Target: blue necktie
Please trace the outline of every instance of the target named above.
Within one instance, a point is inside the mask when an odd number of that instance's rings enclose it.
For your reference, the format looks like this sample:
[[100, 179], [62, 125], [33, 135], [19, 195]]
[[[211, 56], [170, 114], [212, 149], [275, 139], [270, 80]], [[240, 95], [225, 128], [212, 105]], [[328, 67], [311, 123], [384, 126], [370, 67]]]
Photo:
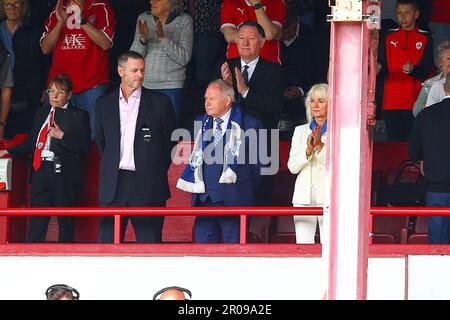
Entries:
[[216, 118], [218, 119], [214, 119], [214, 121], [216, 125], [216, 127], [213, 133], [213, 142], [215, 146], [219, 143], [218, 142], [222, 139], [223, 133], [221, 125], [225, 121], [220, 118]]
[[249, 66], [248, 65], [244, 65], [244, 70], [242, 71], [242, 75], [244, 79], [246, 85], [247, 85], [249, 80], [248, 76], [249, 78], [248, 70]]

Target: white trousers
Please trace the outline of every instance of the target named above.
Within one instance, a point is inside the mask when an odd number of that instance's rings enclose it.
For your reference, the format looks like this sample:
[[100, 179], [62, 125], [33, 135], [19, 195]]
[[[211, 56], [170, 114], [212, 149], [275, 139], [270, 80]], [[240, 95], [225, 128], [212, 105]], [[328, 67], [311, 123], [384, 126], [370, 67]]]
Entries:
[[[297, 215], [293, 216], [294, 220], [296, 239], [296, 244], [314, 244], [317, 225], [318, 222], [319, 224], [320, 240], [322, 244], [323, 238], [322, 234], [323, 224], [323, 216]], [[316, 203], [314, 192], [311, 192], [311, 205], [293, 205], [296, 207], [300, 207], [321, 206], [322, 204]]]

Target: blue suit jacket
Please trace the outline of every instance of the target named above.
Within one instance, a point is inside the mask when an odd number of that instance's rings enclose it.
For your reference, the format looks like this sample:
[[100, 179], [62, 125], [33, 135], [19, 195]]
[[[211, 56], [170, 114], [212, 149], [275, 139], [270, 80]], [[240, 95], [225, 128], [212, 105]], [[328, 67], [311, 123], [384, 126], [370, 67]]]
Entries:
[[[261, 178], [260, 171], [261, 166], [259, 156], [255, 155], [257, 160], [255, 164], [249, 164], [250, 150], [250, 142], [252, 145], [252, 149], [257, 150], [256, 146], [258, 146], [259, 141], [249, 141], [247, 136], [241, 146], [240, 155], [246, 158], [244, 164], [238, 164], [236, 170], [237, 179], [236, 183], [230, 184], [220, 184], [222, 188], [222, 195], [224, 203], [224, 206], [250, 206], [255, 205], [255, 196], [256, 190]], [[262, 129], [262, 124], [260, 120], [250, 115], [243, 112], [242, 117], [241, 129], [244, 131], [251, 128], [257, 130]], [[194, 207], [200, 195], [192, 193], [192, 204]], [[208, 181], [205, 181], [206, 189], [208, 189]], [[201, 120], [202, 116], [196, 120]], [[202, 166], [206, 166], [205, 162]]]

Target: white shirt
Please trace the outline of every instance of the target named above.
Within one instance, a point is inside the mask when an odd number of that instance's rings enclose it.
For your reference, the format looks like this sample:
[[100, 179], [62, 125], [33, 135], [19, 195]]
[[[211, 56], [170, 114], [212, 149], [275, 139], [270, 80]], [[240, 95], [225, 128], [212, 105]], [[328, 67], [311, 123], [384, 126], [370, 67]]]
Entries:
[[128, 103], [125, 99], [122, 92], [122, 89], [119, 90], [119, 99], [120, 121], [120, 130], [121, 134], [120, 147], [120, 156], [119, 169], [135, 171], [134, 150], [134, 144], [136, 125], [139, 109], [142, 89], [139, 86], [128, 98]]
[[[231, 107], [224, 115], [219, 118], [223, 120], [223, 121], [221, 125], [222, 132], [222, 136], [225, 134], [227, 126], [228, 126], [229, 119], [231, 114]], [[215, 132], [217, 124], [216, 121], [213, 121], [213, 132]], [[216, 119], [215, 117], [214, 120]]]
[[[245, 63], [241, 58], [241, 74], [244, 70], [244, 66], [247, 65], [248, 67], [247, 71], [248, 73], [248, 80], [249, 82], [251, 78], [258, 62], [259, 61], [259, 57], [257, 57], [257, 58], [250, 62], [251, 63]], [[249, 89], [247, 89], [247, 90], [242, 96], [244, 99], [247, 96]]]
[[[41, 158], [46, 158], [47, 161], [53, 161], [54, 157], [54, 152], [53, 152], [49, 150], [51, 137], [47, 134], [47, 139], [43, 151], [42, 149]], [[39, 134], [36, 141], [36, 146], [37, 146], [39, 138], [40, 133], [46, 124], [48, 124], [50, 120], [50, 115], [51, 111], [55, 112], [55, 108], [52, 107], [48, 115], [39, 132]], [[67, 109], [68, 107], [69, 102], [62, 107], [62, 109]]]

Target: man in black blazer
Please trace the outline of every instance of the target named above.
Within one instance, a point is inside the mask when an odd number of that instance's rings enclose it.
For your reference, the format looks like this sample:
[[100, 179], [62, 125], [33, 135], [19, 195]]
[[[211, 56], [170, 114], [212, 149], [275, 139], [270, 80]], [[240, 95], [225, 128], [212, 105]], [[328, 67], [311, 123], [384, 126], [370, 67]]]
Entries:
[[[277, 128], [278, 120], [283, 104], [283, 97], [284, 85], [282, 69], [280, 65], [265, 60], [260, 57], [260, 51], [265, 42], [265, 36], [264, 29], [257, 23], [253, 21], [246, 21], [238, 27], [238, 36], [236, 40], [238, 50], [240, 58], [230, 59], [223, 63], [220, 69], [221, 78], [229, 84], [233, 85], [237, 101], [245, 112], [261, 121], [264, 129], [269, 129], [266, 142], [267, 153], [270, 157], [270, 163], [265, 163], [265, 160], [261, 161], [263, 166], [273, 166], [272, 161], [272, 148], [274, 153], [278, 153], [278, 147], [272, 146], [271, 140], [275, 138], [277, 144], [279, 135], [269, 130]], [[264, 176], [257, 191], [257, 205], [264, 206], [271, 205], [273, 185], [273, 176]], [[252, 217], [255, 222], [260, 217]]]
[[[446, 77], [446, 83], [444, 84], [445, 98], [439, 103], [430, 106], [421, 111], [415, 119], [415, 125], [409, 139], [409, 154], [411, 159], [420, 163], [425, 180], [425, 193], [426, 206], [433, 207], [450, 207], [450, 172], [449, 168], [450, 160], [450, 81], [450, 72]], [[430, 244], [446, 244], [450, 243], [450, 216], [428, 216], [428, 239]]]
[[265, 129], [271, 129], [276, 128], [278, 117], [283, 104], [283, 91], [284, 87], [282, 70], [280, 65], [262, 59], [259, 55], [265, 41], [265, 35], [264, 30], [258, 23], [251, 21], [247, 21], [239, 26], [238, 31], [238, 37], [236, 40], [240, 58], [230, 59], [223, 63], [220, 69], [220, 74], [216, 72], [215, 78], [222, 77], [229, 85], [233, 85], [238, 102], [245, 112], [261, 120]]
[[[68, 207], [77, 205], [82, 183], [82, 157], [88, 153], [90, 142], [90, 135], [89, 114], [85, 111], [73, 107], [69, 101], [72, 94], [72, 82], [66, 75], [58, 75], [50, 83], [47, 90], [51, 107], [39, 108], [35, 116], [32, 129], [26, 141], [13, 147], [0, 151], [1, 157], [7, 154], [16, 157], [27, 154], [33, 154], [33, 167], [31, 177], [31, 185], [30, 203], [31, 207]], [[27, 242], [44, 242], [50, 217], [31, 217], [28, 231]], [[58, 217], [60, 242], [74, 242], [74, 217]]]
[[[118, 72], [121, 79], [121, 83], [119, 88], [97, 100], [96, 107], [96, 122], [95, 139], [101, 155], [100, 174], [100, 205], [119, 207], [146, 206], [161, 207], [166, 205], [166, 201], [170, 196], [167, 174], [168, 169], [171, 163], [171, 150], [174, 145], [171, 141], [171, 135], [175, 125], [175, 118], [170, 100], [167, 96], [142, 87], [145, 66], [143, 57], [136, 52], [128, 51], [119, 56], [118, 63]], [[142, 243], [156, 243], [161, 242], [164, 217], [158, 216], [132, 216], [122, 218], [122, 240], [124, 235], [126, 225], [130, 217], [134, 228], [137, 242]], [[99, 242], [113, 242], [114, 217], [102, 217], [100, 223]]]

